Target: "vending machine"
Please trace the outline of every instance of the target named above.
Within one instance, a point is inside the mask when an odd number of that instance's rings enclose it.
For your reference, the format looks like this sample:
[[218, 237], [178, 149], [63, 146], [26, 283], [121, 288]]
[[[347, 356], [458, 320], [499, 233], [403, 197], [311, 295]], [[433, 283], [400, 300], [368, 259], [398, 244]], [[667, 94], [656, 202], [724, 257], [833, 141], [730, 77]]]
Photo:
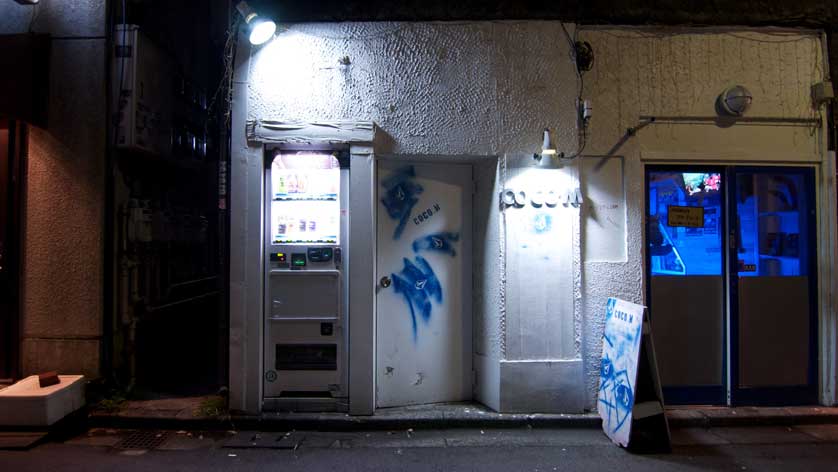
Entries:
[[347, 273], [347, 210], [349, 174], [348, 157], [336, 152], [268, 150], [265, 188], [266, 200], [265, 286], [264, 397], [263, 408], [267, 410], [330, 411], [345, 411], [347, 403], [348, 302]]

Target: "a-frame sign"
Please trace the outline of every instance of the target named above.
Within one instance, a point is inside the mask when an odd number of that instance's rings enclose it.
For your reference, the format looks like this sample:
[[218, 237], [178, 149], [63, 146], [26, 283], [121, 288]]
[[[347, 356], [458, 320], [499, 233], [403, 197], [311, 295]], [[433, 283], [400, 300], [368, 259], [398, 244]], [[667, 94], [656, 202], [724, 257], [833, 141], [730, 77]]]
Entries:
[[613, 442], [634, 451], [670, 451], [670, 436], [663, 406], [663, 398], [658, 374], [650, 325], [645, 307], [615, 298], [609, 298], [607, 303], [600, 374], [600, 381], [597, 407], [601, 417], [603, 430]]

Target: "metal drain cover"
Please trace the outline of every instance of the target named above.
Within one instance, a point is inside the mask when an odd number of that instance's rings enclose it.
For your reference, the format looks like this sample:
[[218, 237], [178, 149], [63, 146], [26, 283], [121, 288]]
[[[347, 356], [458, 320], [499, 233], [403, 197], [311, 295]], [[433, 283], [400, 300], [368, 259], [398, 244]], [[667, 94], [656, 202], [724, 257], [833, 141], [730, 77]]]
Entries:
[[150, 450], [159, 447], [168, 439], [170, 432], [157, 430], [138, 430], [131, 433], [113, 447], [117, 449], [128, 450]]

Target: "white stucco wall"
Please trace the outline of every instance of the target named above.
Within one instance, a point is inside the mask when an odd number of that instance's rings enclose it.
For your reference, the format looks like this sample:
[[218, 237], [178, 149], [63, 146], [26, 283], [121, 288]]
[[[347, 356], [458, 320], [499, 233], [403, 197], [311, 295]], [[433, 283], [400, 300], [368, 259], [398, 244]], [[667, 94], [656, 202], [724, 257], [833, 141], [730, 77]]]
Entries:
[[[502, 360], [527, 361], [509, 366], [510, 372], [548, 382], [546, 386], [531, 385], [530, 391], [541, 390], [545, 400], [561, 411], [567, 394], [547, 393], [559, 384], [577, 392], [581, 408], [581, 345], [578, 277], [568, 277], [578, 265], [578, 249], [574, 248], [574, 230], [578, 225], [578, 209], [556, 207], [555, 238], [548, 252], [542, 240], [527, 251], [533, 208], [517, 210], [511, 226], [501, 215], [496, 198], [505, 178], [519, 186], [538, 185], [552, 174], [570, 186], [577, 172], [572, 168], [552, 171], [530, 169], [532, 152], [540, 150], [542, 129], [549, 126], [561, 151], [575, 152], [575, 100], [578, 82], [568, 51], [568, 42], [558, 22], [523, 21], [518, 22], [290, 24], [274, 41], [261, 49], [251, 49], [242, 82], [247, 84], [247, 118], [310, 121], [346, 119], [376, 122], [385, 145], [375, 151], [406, 155], [426, 154], [484, 157], [493, 169], [477, 166], [477, 194], [488, 201], [480, 203], [475, 220], [480, 240], [475, 241], [474, 342], [477, 356], [478, 385], [493, 377], [497, 391]], [[507, 396], [525, 404], [520, 382], [511, 382]], [[518, 274], [540, 273], [543, 277], [530, 286]], [[513, 260], [514, 283], [509, 284], [502, 267]], [[503, 403], [496, 390], [486, 401], [496, 407]], [[553, 361], [576, 360], [572, 370]], [[502, 175], [493, 167], [498, 157], [505, 168]], [[514, 310], [505, 302], [514, 298]], [[524, 265], [534, 255], [530, 269]]]
[[[623, 159], [623, 175], [613, 175], [622, 166], [609, 166], [606, 176], [589, 174], [588, 178], [605, 182], [622, 181], [626, 196], [626, 255], [624, 260], [586, 261], [583, 268], [584, 351], [588, 406], [594, 409], [598, 380], [604, 307], [607, 297], [616, 296], [638, 303], [644, 302], [643, 235], [643, 163], [648, 161], [693, 162], [820, 162], [824, 157], [822, 135], [819, 129], [806, 125], [790, 125], [782, 120], [819, 117], [811, 105], [810, 86], [825, 76], [820, 37], [813, 33], [763, 30], [759, 32], [736, 30], [642, 30], [626, 28], [588, 28], [580, 31], [580, 39], [592, 43], [596, 59], [594, 69], [585, 75], [585, 96], [593, 101], [595, 113], [590, 123], [587, 153], [594, 162], [605, 162], [601, 156], [614, 155]], [[753, 93], [754, 101], [747, 117], [780, 119], [774, 123], [741, 123], [725, 129], [702, 119], [715, 117], [715, 98], [727, 87], [736, 84], [744, 85]], [[686, 122], [665, 119], [642, 129], [619, 146], [627, 128], [637, 126], [643, 115], [649, 116], [699, 119]], [[589, 248], [615, 243], [603, 233], [582, 241]]]

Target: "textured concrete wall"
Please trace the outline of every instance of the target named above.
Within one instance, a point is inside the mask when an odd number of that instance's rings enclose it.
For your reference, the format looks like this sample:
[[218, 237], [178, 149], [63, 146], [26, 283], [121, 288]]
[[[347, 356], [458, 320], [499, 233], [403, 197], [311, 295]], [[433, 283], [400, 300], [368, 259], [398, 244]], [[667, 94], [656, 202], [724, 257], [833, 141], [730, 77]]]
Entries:
[[[579, 359], [580, 353], [578, 306], [574, 301], [579, 279], [560, 276], [578, 266], [578, 250], [573, 247], [573, 228], [579, 212], [572, 208], [556, 208], [556, 239], [550, 255], [534, 261], [545, 278], [535, 286], [517, 282], [507, 287], [505, 272], [508, 232], [515, 236], [512, 252], [517, 274], [525, 274], [527, 240], [532, 229], [532, 208], [522, 209], [515, 219], [530, 218], [522, 224], [506, 225], [497, 206], [497, 192], [507, 178], [519, 186], [540, 185], [546, 171], [530, 168], [532, 153], [540, 149], [542, 128], [550, 127], [561, 150], [573, 152], [576, 144], [574, 105], [578, 84], [559, 22], [528, 22], [432, 23], [358, 23], [293, 25], [267, 46], [251, 52], [251, 61], [247, 61], [248, 117], [306, 121], [345, 119], [375, 121], [386, 136], [387, 153], [486, 156], [487, 165], [476, 170], [479, 200], [475, 225], [482, 225], [475, 246], [474, 341], [480, 380], [495, 379], [494, 391], [477, 392], [488, 404], [498, 405], [499, 361], [508, 357], [507, 346], [514, 346], [514, 360]], [[582, 391], [581, 376], [562, 376], [568, 390]], [[533, 393], [539, 382], [555, 386], [556, 379], [532, 375]], [[562, 180], [573, 181], [574, 170], [569, 168], [553, 172]], [[531, 405], [532, 410], [554, 411], [565, 407], [557, 404]], [[494, 162], [500, 155], [505, 171], [499, 174]], [[519, 301], [511, 311], [505, 302], [511, 297]], [[521, 404], [527, 398], [507, 393]], [[516, 371], [522, 374], [530, 365], [521, 364]], [[549, 284], [552, 290], [532, 290]]]
[[724, 0], [702, 1], [680, 0], [634, 1], [592, 0], [566, 0], [559, 2], [546, 0], [509, 1], [462, 0], [455, 2], [440, 0], [406, 0], [395, 2], [388, 0], [323, 0], [315, 2], [300, 0], [254, 0], [257, 8], [293, 22], [312, 21], [415, 20], [429, 21], [438, 20], [552, 19], [587, 24], [669, 24], [738, 25], [795, 24], [822, 25], [835, 22], [838, 17], [838, 3], [824, 0]]
[[98, 376], [102, 319], [104, 186], [105, 126], [105, 10], [103, 1], [80, 1], [43, 2], [36, 8], [5, 2], [0, 5], [0, 33], [22, 33], [30, 30], [53, 35], [50, 62], [50, 103], [47, 129], [31, 128], [25, 199], [22, 281], [22, 369], [24, 375], [54, 369], [64, 373], [82, 373], [88, 376]]
[[[649, 125], [620, 145], [627, 128], [637, 126], [641, 115], [680, 117], [713, 117], [715, 99], [728, 85], [743, 84], [753, 93], [754, 103], [747, 116], [780, 119], [817, 117], [810, 103], [810, 87], [824, 76], [822, 51], [819, 37], [815, 34], [704, 30], [670, 30], [594, 29], [581, 30], [580, 38], [592, 43], [596, 57], [594, 69], [584, 76], [586, 96], [593, 100], [595, 112], [590, 125], [587, 154], [594, 156], [616, 155], [625, 158], [621, 178], [626, 192], [627, 248], [625, 261], [585, 263], [583, 269], [584, 348], [589, 407], [595, 406], [605, 302], [609, 295], [640, 303], [644, 300], [644, 282], [642, 231], [644, 197], [643, 188], [643, 159], [716, 162], [819, 161], [822, 156], [820, 133], [807, 126], [789, 126], [783, 123], [764, 124], [742, 123], [724, 129], [711, 122], [674, 122]], [[585, 245], [612, 244], [613, 240], [583, 240]], [[602, 181], [614, 180], [612, 175]]]

